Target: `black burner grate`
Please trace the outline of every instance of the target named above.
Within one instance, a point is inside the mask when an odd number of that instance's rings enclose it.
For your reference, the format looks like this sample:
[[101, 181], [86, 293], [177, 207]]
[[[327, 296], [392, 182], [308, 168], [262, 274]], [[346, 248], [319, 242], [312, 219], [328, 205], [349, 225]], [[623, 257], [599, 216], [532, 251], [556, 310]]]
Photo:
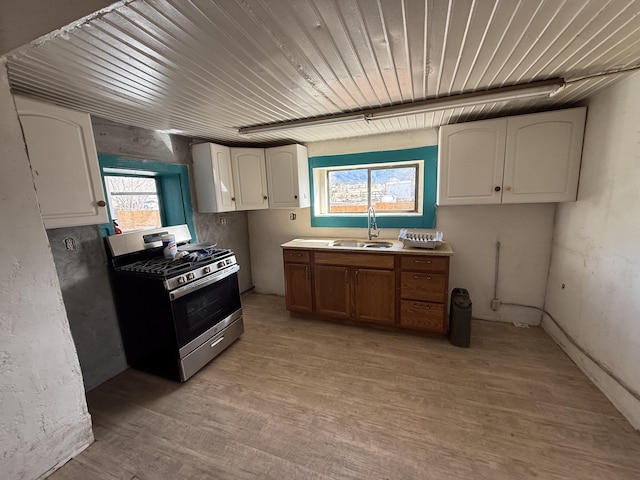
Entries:
[[161, 276], [166, 277], [172, 276], [189, 271], [201, 266], [209, 264], [217, 260], [225, 258], [232, 255], [232, 251], [227, 249], [218, 249], [203, 255], [202, 252], [195, 252], [179, 258], [173, 259], [167, 259], [163, 257], [155, 257], [125, 265], [121, 267], [122, 271], [134, 272]]

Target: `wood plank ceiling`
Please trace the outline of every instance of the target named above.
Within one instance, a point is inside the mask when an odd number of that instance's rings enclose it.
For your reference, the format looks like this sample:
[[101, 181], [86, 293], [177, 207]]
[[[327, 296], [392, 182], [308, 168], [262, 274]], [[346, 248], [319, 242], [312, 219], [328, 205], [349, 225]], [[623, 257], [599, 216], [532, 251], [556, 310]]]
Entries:
[[569, 80], [640, 65], [640, 0], [137, 0], [124, 0], [8, 54], [9, 79], [13, 91], [127, 124], [233, 144], [251, 143], [306, 142], [436, 127], [443, 124], [579, 104], [626, 73], [602, 76], [570, 83], [566, 89], [550, 98], [469, 107], [368, 122], [361, 120], [342, 124], [307, 127], [247, 136], [236, 133], [239, 127], [290, 120], [422, 100], [557, 77]]

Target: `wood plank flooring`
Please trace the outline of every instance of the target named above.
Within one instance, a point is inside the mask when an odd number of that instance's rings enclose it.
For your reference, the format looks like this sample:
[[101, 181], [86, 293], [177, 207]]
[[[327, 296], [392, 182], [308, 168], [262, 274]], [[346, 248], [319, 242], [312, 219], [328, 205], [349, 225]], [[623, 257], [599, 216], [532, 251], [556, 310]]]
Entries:
[[540, 328], [520, 329], [507, 324], [473, 321], [471, 349], [456, 348], [445, 340], [289, 317], [281, 297], [254, 294], [243, 299], [246, 334], [186, 384], [179, 384], [130, 369], [87, 394], [97, 442], [52, 475], [52, 480], [75, 479], [279, 479], [394, 479], [500, 480], [505, 479], [640, 479], [640, 433], [634, 430], [586, 377]]

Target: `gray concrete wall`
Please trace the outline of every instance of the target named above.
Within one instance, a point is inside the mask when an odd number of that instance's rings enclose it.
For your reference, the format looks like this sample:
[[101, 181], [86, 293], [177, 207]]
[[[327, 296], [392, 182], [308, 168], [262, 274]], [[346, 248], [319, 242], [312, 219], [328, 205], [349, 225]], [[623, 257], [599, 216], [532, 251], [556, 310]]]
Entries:
[[[51, 229], [47, 231], [52, 250], [73, 337], [77, 349], [86, 389], [91, 389], [124, 370], [127, 367], [108, 277], [108, 268], [103, 240], [99, 236], [97, 225], [67, 228]], [[192, 164], [188, 138], [153, 131], [124, 125], [98, 118], [91, 118], [98, 152], [102, 153], [188, 165]], [[234, 251], [241, 267], [239, 274], [240, 290], [244, 291], [253, 287], [246, 212], [231, 212], [223, 214], [195, 214], [198, 241], [218, 243], [219, 248], [229, 248]], [[73, 239], [75, 250], [67, 250], [64, 239]], [[195, 209], [195, 195], [192, 195]]]

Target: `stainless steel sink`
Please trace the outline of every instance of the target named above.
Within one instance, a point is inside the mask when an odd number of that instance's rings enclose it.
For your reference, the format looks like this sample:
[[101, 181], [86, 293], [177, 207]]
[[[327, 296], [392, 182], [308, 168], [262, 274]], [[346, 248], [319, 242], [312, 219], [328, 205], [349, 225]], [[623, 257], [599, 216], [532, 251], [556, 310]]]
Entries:
[[371, 243], [366, 243], [363, 248], [391, 248], [394, 244], [390, 242], [375, 242]]
[[389, 248], [393, 246], [393, 243], [389, 242], [379, 241], [368, 241], [349, 239], [333, 240], [329, 246], [334, 247], [366, 248]]

